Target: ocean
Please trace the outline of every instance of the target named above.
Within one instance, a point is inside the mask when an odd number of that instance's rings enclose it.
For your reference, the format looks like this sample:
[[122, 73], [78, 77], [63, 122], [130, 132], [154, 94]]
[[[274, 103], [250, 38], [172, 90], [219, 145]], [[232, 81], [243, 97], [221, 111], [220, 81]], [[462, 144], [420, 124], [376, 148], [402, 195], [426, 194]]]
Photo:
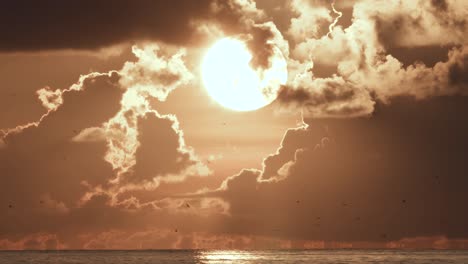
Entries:
[[249, 251], [227, 250], [145, 250], [141, 251], [4, 251], [0, 252], [0, 264], [17, 264], [21, 263], [48, 264], [152, 264], [189, 264], [194, 263], [205, 264], [225, 263], [248, 264], [252, 263], [261, 264], [267, 263], [290, 264], [304, 263], [319, 264], [364, 264], [369, 263], [404, 264], [468, 264], [468, 251], [444, 250], [411, 251], [389, 250], [267, 250]]

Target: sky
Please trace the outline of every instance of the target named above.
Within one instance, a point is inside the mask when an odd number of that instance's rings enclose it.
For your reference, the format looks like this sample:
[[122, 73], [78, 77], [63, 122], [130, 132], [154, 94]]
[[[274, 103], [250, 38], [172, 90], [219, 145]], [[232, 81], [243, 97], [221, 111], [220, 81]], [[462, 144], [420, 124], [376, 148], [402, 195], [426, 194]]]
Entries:
[[[0, 249], [186, 249], [205, 248], [228, 249], [304, 248], [468, 248], [468, 135], [468, 2], [463, 0], [349, 0], [264, 0], [90, 1], [3, 1], [0, 13]], [[278, 62], [285, 62], [286, 81], [265, 86], [265, 91], [274, 95], [273, 102], [256, 110], [236, 111], [219, 102], [207, 89], [206, 75], [251, 85], [232, 63], [231, 49], [220, 55], [217, 74], [204, 70], [203, 63], [212, 46], [224, 37], [239, 41], [252, 57], [245, 66], [262, 77]], [[241, 102], [253, 100], [248, 91], [238, 98]]]

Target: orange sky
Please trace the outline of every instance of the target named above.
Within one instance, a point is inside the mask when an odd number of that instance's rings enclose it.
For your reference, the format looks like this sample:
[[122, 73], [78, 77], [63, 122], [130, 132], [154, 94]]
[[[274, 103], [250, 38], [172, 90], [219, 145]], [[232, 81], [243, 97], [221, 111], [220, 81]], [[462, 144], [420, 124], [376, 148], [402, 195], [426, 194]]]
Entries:
[[[435, 248], [468, 248], [467, 178], [468, 122], [468, 69], [468, 4], [454, 0], [428, 1], [337, 1], [334, 11], [330, 1], [289, 0], [285, 1], [254, 0], [146, 1], [135, 3], [120, 0], [112, 2], [112, 7], [91, 1], [68, 4], [52, 1], [7, 3], [0, 10], [0, 145], [0, 249], [93, 248], [332, 248], [340, 247]], [[254, 111], [240, 112], [223, 107], [207, 93], [201, 77], [201, 63], [210, 46], [223, 37], [241, 39], [252, 55], [252, 68], [270, 67], [275, 49], [279, 50], [287, 63], [288, 81], [277, 90], [277, 99], [269, 105]], [[219, 78], [230, 77], [229, 71]]]

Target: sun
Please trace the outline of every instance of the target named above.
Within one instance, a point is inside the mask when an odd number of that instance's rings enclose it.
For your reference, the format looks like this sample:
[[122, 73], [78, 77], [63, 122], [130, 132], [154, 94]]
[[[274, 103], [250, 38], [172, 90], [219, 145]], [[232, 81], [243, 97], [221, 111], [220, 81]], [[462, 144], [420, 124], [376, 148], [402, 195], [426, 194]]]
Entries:
[[276, 99], [279, 88], [287, 82], [287, 63], [281, 51], [275, 45], [273, 54], [270, 59], [270, 67], [267, 69], [253, 69], [249, 63], [252, 59], [252, 55], [243, 41], [233, 38], [223, 38], [214, 44], [207, 52], [202, 63], [202, 77], [204, 85], [208, 93], [216, 102], [229, 109], [237, 111], [252, 111], [263, 107], [269, 104]]

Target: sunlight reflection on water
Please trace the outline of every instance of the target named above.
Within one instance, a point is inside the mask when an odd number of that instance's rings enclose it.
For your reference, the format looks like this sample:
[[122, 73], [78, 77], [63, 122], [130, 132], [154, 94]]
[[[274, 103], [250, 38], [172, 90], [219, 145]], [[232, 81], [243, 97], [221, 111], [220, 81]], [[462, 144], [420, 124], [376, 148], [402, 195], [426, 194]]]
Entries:
[[199, 263], [215, 264], [218, 263], [255, 263], [255, 261], [260, 259], [262, 255], [258, 255], [253, 252], [244, 251], [228, 250], [220, 250], [218, 251], [201, 251], [199, 256], [197, 256]]

